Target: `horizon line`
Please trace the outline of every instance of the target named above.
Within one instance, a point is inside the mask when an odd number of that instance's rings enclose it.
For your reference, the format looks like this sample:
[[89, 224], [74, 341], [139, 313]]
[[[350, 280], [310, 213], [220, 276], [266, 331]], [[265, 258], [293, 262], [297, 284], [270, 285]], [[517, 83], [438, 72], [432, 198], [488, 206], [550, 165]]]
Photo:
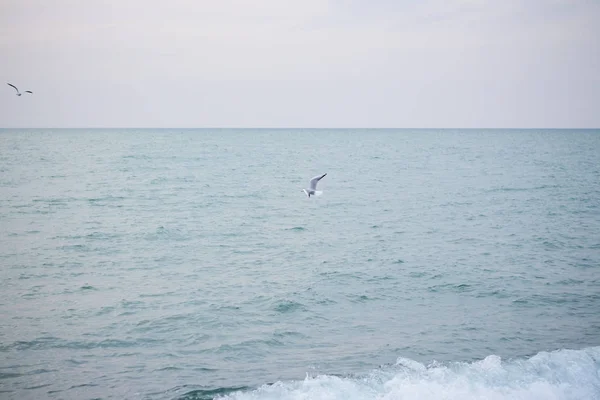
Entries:
[[599, 130], [600, 127], [294, 127], [290, 126], [274, 127], [262, 127], [258, 126], [242, 127], [221, 127], [217, 126], [209, 127], [145, 127], [141, 126], [137, 127], [108, 126], [104, 127], [90, 126], [87, 127], [84, 126], [80, 127], [0, 127], [0, 129], [72, 129], [145, 129], [180, 129], [184, 130], [205, 129], [226, 129], [231, 130], [235, 129], [240, 130], [260, 129], [269, 130], [279, 130], [283, 129], [298, 130], [304, 130], [308, 129], [317, 130], [346, 130], [350, 129], [365, 130], [459, 130]]

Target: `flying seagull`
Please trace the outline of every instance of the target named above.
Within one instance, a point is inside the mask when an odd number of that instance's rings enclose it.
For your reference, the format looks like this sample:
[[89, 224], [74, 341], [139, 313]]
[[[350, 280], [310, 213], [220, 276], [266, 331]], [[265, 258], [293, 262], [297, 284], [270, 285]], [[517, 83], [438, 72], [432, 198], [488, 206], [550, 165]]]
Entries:
[[308, 189], [303, 189], [304, 193], [310, 198], [311, 195], [315, 195], [320, 192], [316, 192], [317, 183], [328, 174], [326, 172], [325, 174], [318, 176], [316, 176], [310, 180], [310, 188]]
[[[19, 91], [17, 87], [9, 83], [7, 83], [8, 85], [12, 87], [17, 91], [16, 95], [19, 96], [23, 95], [19, 92]], [[32, 94], [32, 91], [25, 91], [25, 93], [29, 93]]]

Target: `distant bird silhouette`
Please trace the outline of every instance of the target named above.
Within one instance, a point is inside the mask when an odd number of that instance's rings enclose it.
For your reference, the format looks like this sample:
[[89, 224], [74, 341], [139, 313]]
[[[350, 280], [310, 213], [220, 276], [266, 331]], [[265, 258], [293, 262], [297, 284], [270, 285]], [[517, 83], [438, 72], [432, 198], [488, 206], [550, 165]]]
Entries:
[[[7, 83], [8, 85], [12, 87], [17, 91], [16, 95], [18, 96], [22, 96], [22, 95], [19, 91], [17, 87], [9, 83]], [[34, 92], [30, 91], [25, 91], [25, 93], [29, 93], [31, 94]]]

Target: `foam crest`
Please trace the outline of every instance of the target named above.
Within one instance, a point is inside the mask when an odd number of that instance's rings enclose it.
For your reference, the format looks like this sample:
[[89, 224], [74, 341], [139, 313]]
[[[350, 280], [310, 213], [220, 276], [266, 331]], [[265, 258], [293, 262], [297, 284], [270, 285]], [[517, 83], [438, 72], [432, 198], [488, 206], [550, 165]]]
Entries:
[[222, 398], [234, 400], [269, 400], [273, 399], [310, 400], [423, 400], [427, 399], [462, 400], [466, 399], [487, 400], [589, 400], [600, 399], [600, 346], [581, 350], [560, 350], [553, 352], [542, 352], [528, 359], [502, 360], [499, 356], [491, 355], [482, 360], [470, 363], [456, 363], [424, 365], [410, 359], [400, 358], [395, 365], [382, 368], [363, 376], [343, 377], [324, 375], [309, 377], [302, 381], [279, 382], [250, 391], [232, 393]]

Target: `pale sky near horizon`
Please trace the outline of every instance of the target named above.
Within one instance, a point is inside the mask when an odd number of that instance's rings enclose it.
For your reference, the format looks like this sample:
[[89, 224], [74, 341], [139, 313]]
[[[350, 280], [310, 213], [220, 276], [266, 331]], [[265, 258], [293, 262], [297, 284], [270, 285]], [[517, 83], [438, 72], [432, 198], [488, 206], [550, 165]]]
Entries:
[[[1, 0], [0, 5], [0, 77], [0, 127], [345, 127], [470, 128], [483, 127], [600, 128], [600, 0], [346, 0], [258, 0], [250, 1], [136, 0], [110, 1], [88, 0]], [[8, 82], [35, 94], [17, 97]]]

